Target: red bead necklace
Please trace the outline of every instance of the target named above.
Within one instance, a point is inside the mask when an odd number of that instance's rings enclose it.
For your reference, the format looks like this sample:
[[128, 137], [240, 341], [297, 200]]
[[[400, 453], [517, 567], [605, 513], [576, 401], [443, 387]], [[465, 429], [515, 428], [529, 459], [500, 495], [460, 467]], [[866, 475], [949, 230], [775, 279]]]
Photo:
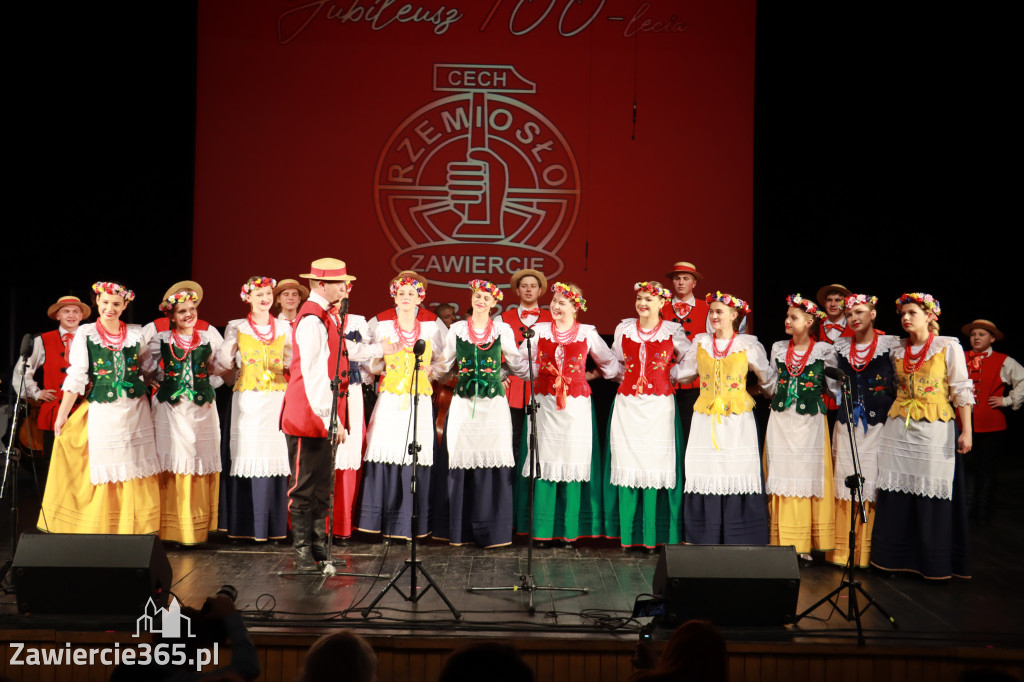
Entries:
[[[168, 345], [173, 358], [180, 362], [184, 361], [190, 352], [199, 346], [200, 340], [198, 332], [194, 331], [187, 339], [178, 334], [177, 330], [171, 330], [171, 337], [172, 342]], [[175, 352], [175, 346], [184, 350], [183, 355], [179, 358]]]
[[265, 335], [259, 331], [255, 322], [254, 321], [251, 312], [247, 316], [247, 320], [256, 338], [261, 341], [264, 345], [268, 345], [272, 343], [276, 337], [276, 327], [272, 318], [269, 320], [270, 326], [269, 332]]
[[486, 347], [482, 345], [492, 336], [494, 329], [493, 321], [489, 319], [485, 328], [482, 332], [477, 332], [473, 324], [473, 319], [467, 320], [467, 333], [471, 342], [481, 350], [489, 350], [494, 343], [494, 339], [487, 343]]
[[403, 331], [397, 319], [395, 321], [395, 328], [399, 341], [403, 348], [413, 348], [420, 335], [421, 329], [421, 324], [419, 319], [415, 319], [413, 329], [409, 332]]
[[862, 352], [857, 350], [857, 345], [855, 340], [851, 340], [849, 351], [849, 359], [851, 367], [858, 372], [862, 371], [868, 364], [874, 356], [878, 342], [878, 332], [873, 330], [873, 337], [869, 346]]
[[911, 341], [908, 339], [903, 358], [903, 365], [904, 373], [909, 375], [914, 373], [919, 369], [926, 359], [928, 351], [935, 337], [933, 332], [929, 332], [927, 340], [920, 351], [917, 353], [912, 353], [911, 348]]
[[723, 359], [728, 356], [737, 334], [733, 334], [725, 348], [724, 351], [719, 351], [717, 343], [718, 339], [714, 336], [712, 336], [713, 355], [715, 359]]
[[787, 370], [792, 377], [800, 376], [803, 372], [811, 355], [815, 342], [812, 337], [809, 343], [808, 347], [799, 360], [796, 357], [795, 343], [790, 339], [786, 354], [786, 364]]
[[565, 345], [575, 341], [578, 335], [579, 329], [579, 323], [575, 320], [573, 324], [566, 332], [559, 331], [556, 327], [554, 323], [551, 323], [551, 332], [553, 340], [560, 345]]
[[641, 342], [650, 342], [658, 333], [662, 326], [662, 320], [660, 319], [655, 327], [651, 331], [646, 331], [641, 328], [639, 318], [636, 321], [636, 328], [638, 336]]
[[102, 323], [97, 323], [95, 327], [103, 345], [111, 350], [121, 350], [126, 339], [127, 332], [125, 322], [119, 320], [119, 332], [115, 335], [111, 334], [103, 327]]

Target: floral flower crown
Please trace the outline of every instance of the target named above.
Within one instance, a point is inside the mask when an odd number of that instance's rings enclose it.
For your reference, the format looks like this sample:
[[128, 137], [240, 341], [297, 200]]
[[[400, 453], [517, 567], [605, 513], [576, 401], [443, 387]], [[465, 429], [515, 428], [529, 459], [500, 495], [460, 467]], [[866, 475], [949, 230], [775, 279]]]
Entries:
[[245, 301], [247, 296], [252, 293], [255, 289], [267, 287], [273, 288], [277, 286], [277, 282], [275, 279], [268, 277], [263, 277], [258, 279], [254, 279], [242, 285], [240, 295], [241, 300]]
[[708, 293], [705, 298], [706, 303], [710, 304], [714, 302], [718, 302], [734, 308], [739, 312], [743, 314], [749, 314], [751, 310], [750, 306], [744, 301], [728, 293], [724, 294], [717, 290], [715, 294]]
[[134, 292], [119, 284], [111, 282], [97, 281], [92, 286], [93, 292], [97, 294], [104, 293], [112, 295], [119, 295], [124, 299], [126, 303], [134, 300], [135, 296]]
[[399, 289], [403, 286], [413, 286], [416, 290], [418, 295], [421, 300], [425, 297], [425, 289], [420, 281], [411, 277], [403, 277], [393, 281], [390, 286], [390, 296], [395, 297]]
[[492, 282], [480, 279], [473, 279], [468, 284], [472, 291], [483, 291], [492, 295], [497, 303], [503, 301], [503, 292]]
[[813, 317], [820, 319], [824, 319], [828, 316], [824, 312], [819, 310], [815, 302], [805, 298], [799, 293], [790, 295], [786, 297], [787, 306], [800, 308], [806, 313]]
[[564, 298], [572, 302], [577, 310], [587, 311], [586, 301], [579, 292], [573, 290], [567, 285], [561, 282], [557, 282], [552, 285], [551, 290], [555, 294], [559, 294]]
[[860, 304], [868, 304], [873, 306], [877, 304], [878, 299], [877, 296], [868, 296], [864, 294], [852, 294], [844, 300], [845, 308], [852, 308]]
[[198, 294], [193, 291], [180, 291], [170, 296], [159, 304], [159, 310], [166, 312], [172, 310], [176, 304], [187, 301], [191, 301], [198, 303], [199, 299]]
[[660, 297], [668, 300], [672, 295], [669, 290], [656, 282], [645, 281], [643, 282], [638, 282], [634, 284], [634, 289], [636, 292], [645, 291], [654, 296]]
[[900, 312], [903, 305], [911, 303], [917, 304], [927, 311], [933, 314], [937, 317], [941, 315], [941, 307], [939, 301], [929, 294], [916, 292], [912, 293], [905, 293], [896, 300], [896, 306], [897, 312]]

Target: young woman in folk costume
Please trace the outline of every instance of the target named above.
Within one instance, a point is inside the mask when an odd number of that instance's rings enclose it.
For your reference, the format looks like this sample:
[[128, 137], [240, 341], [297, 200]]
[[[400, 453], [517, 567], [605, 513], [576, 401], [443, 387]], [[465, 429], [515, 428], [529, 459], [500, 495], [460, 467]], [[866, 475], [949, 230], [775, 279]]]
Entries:
[[[154, 534], [160, 529], [160, 495], [159, 474], [163, 469], [156, 447], [148, 392], [141, 373], [148, 362], [148, 350], [138, 325], [127, 325], [119, 319], [135, 293], [114, 282], [97, 282], [93, 284], [99, 316], [97, 322], [80, 326], [71, 344], [63, 397], [54, 423], [56, 437], [38, 524], [40, 530], [58, 533], [129, 534]], [[91, 381], [91, 389], [82, 405], [71, 415], [77, 395], [85, 395]]]
[[[511, 369], [518, 369], [521, 361], [514, 334], [508, 324], [490, 319], [491, 311], [503, 298], [501, 290], [489, 281], [473, 280], [468, 284], [472, 292], [470, 319], [455, 322], [448, 332], [439, 370], [446, 373], [453, 365], [457, 366], [458, 381], [448, 414], [443, 449], [447, 455], [447, 486], [434, 508], [434, 536], [458, 545], [473, 542], [484, 548], [511, 544], [513, 529], [513, 481], [515, 460], [512, 445], [512, 423], [502, 379], [502, 361]], [[437, 491], [442, 489], [439, 481], [434, 484]]]
[[[352, 535], [355, 510], [362, 473], [362, 464], [366, 430], [363, 394], [362, 388], [364, 379], [371, 377], [367, 363], [382, 356], [382, 350], [371, 345], [371, 336], [364, 316], [347, 313], [343, 322], [341, 318], [342, 303], [349, 298], [354, 281], [348, 281], [347, 286], [341, 293], [341, 298], [328, 312], [332, 321], [339, 327], [343, 324], [349, 365], [347, 402], [346, 439], [337, 446], [335, 458], [335, 483], [333, 521], [333, 535], [346, 539]], [[330, 364], [329, 373], [333, 380], [334, 365]], [[392, 351], [395, 347], [385, 344], [384, 350]]]
[[[420, 315], [420, 306], [427, 292], [424, 280], [414, 273], [405, 270], [392, 280], [390, 290], [396, 308], [380, 313], [370, 327], [374, 344], [392, 344], [382, 358], [371, 362], [371, 371], [380, 375], [377, 401], [368, 427], [357, 529], [365, 532], [380, 533], [386, 538], [409, 539], [414, 532], [418, 538], [429, 534], [431, 473], [434, 462], [435, 432], [430, 396], [432, 392], [430, 378], [435, 373], [431, 364], [443, 347], [445, 330], [434, 314]], [[420, 447], [418, 454], [416, 509], [417, 527], [412, 527], [413, 502], [410, 490], [412, 457], [408, 450], [412, 438], [414, 398], [418, 404], [415, 438]], [[414, 353], [416, 341], [425, 340], [425, 348], [417, 368]]]
[[[961, 346], [955, 337], [937, 336], [940, 305], [930, 294], [908, 292], [896, 300], [902, 324], [909, 336], [891, 353], [899, 387], [880, 437], [876, 521], [872, 537], [871, 564], [885, 571], [913, 571], [933, 580], [970, 576], [966, 497], [961, 456], [972, 449], [971, 407], [974, 403], [973, 388]], [[954, 417], [958, 411], [964, 430], [957, 436]]]
[[274, 303], [270, 313], [280, 319], [290, 323], [296, 318], [299, 309], [302, 304], [309, 296], [309, 288], [294, 279], [288, 278], [280, 281], [273, 289], [274, 297]]
[[[867, 524], [857, 521], [856, 532], [855, 561], [858, 567], [868, 567], [876, 508], [879, 440], [883, 425], [895, 395], [894, 372], [890, 352], [901, 343], [899, 338], [874, 329], [877, 297], [851, 293], [845, 300], [847, 327], [854, 336], [838, 338], [835, 342], [838, 366], [850, 380], [853, 429], [863, 483], [863, 504], [867, 514]], [[828, 561], [844, 566], [849, 558], [848, 538], [851, 513], [859, 515], [859, 508], [853, 506], [850, 489], [845, 484], [846, 479], [855, 473], [847, 428], [850, 417], [841, 396], [837, 396], [839, 411], [832, 439], [834, 458], [834, 488], [836, 500], [835, 523], [835, 551], [827, 555]]]
[[766, 489], [769, 500], [771, 545], [794, 545], [798, 554], [809, 560], [811, 550], [832, 550], [835, 542], [834, 501], [832, 459], [823, 394], [825, 390], [834, 391], [836, 383], [824, 375], [825, 368], [838, 365], [834, 348], [829, 344], [814, 341], [810, 334], [814, 324], [825, 316], [813, 302], [798, 293], [787, 297], [786, 333], [792, 338], [773, 344], [770, 357], [776, 368], [777, 378], [766, 435], [765, 459], [767, 472]]
[[719, 292], [705, 296], [710, 308], [709, 319], [714, 333], [697, 334], [682, 361], [672, 370], [672, 380], [687, 383], [700, 376], [700, 396], [695, 404], [686, 447], [684, 502], [684, 541], [693, 544], [769, 544], [769, 521], [763, 483], [755, 420], [752, 411], [755, 402], [745, 388], [748, 371], [754, 372], [763, 391], [770, 392], [775, 383], [776, 373], [757, 337], [738, 333], [740, 315], [750, 313], [750, 306], [740, 298]]
[[[671, 292], [655, 282], [639, 282], [634, 285], [638, 318], [624, 319], [615, 330], [612, 350], [623, 371], [609, 422], [610, 482], [617, 498], [605, 499], [605, 520], [613, 525], [606, 529], [606, 535], [619, 535], [623, 547], [640, 546], [652, 551], [659, 544], [676, 544], [682, 542], [683, 446], [682, 428], [673, 394], [673, 385], [669, 376], [671, 367], [682, 359], [690, 345], [681, 324], [661, 319], [661, 309], [671, 298]], [[610, 513], [617, 507], [617, 518]]]
[[224, 381], [211, 373], [212, 359], [222, 344], [220, 335], [197, 329], [198, 306], [202, 299], [200, 290], [181, 288], [167, 294], [158, 308], [169, 318], [169, 330], [159, 332], [148, 341], [150, 366], [146, 371], [158, 385], [152, 404], [157, 450], [164, 468], [161, 478], [161, 538], [185, 544], [197, 544], [205, 541], [210, 530], [215, 530], [217, 525], [221, 463], [220, 452], [221, 431], [214, 392]]
[[280, 539], [287, 536], [287, 491], [290, 472], [286, 439], [279, 427], [279, 418], [287, 385], [285, 373], [291, 358], [291, 331], [288, 323], [272, 316], [270, 310], [274, 300], [273, 289], [276, 283], [272, 278], [253, 276], [241, 287], [240, 298], [251, 306], [246, 318], [230, 321], [226, 327], [224, 343], [215, 357], [215, 367], [228, 380], [237, 372], [234, 383], [230, 427], [230, 474], [222, 490], [220, 530], [226, 530], [229, 536], [259, 540]]
[[[532, 361], [538, 407], [537, 422], [538, 439], [537, 476], [534, 499], [533, 538], [542, 541], [560, 540], [570, 542], [578, 538], [604, 535], [603, 489], [607, 484], [591, 401], [590, 379], [585, 368], [588, 354], [596, 361], [598, 373], [606, 378], [615, 377], [619, 372], [618, 362], [593, 325], [580, 325], [576, 317], [580, 310], [586, 311], [586, 301], [575, 284], [558, 282], [552, 286], [553, 295], [550, 307], [553, 322], [537, 324], [534, 328], [536, 335], [532, 342]], [[516, 527], [518, 532], [527, 533], [529, 528], [528, 495], [517, 496]], [[530, 459], [527, 453], [520, 475], [530, 478]], [[522, 361], [517, 376], [529, 379], [529, 367]], [[526, 342], [519, 349], [526, 356]], [[530, 430], [524, 426], [524, 434], [527, 439]]]

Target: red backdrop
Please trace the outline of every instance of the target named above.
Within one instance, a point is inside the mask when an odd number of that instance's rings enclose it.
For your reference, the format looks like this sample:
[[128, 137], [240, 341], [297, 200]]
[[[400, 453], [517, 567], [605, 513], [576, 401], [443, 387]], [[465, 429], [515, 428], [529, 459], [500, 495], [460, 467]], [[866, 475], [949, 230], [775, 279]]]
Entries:
[[752, 179], [755, 4], [752, 0], [627, 2], [614, 0], [452, 0], [343, 0], [335, 1], [221, 0], [199, 4], [194, 276], [206, 290], [202, 316], [219, 325], [247, 310], [236, 293], [248, 276], [298, 277], [316, 257], [342, 258], [357, 278], [352, 310], [369, 316], [388, 305], [387, 283], [397, 268], [416, 268], [430, 281], [427, 302], [449, 301], [468, 307], [467, 281], [479, 276], [507, 286], [510, 271], [528, 266], [582, 286], [591, 311], [580, 317], [609, 333], [617, 320], [633, 314], [633, 281], [662, 277], [675, 260], [692, 260], [706, 277], [697, 292], [718, 288], [748, 298], [752, 289]]

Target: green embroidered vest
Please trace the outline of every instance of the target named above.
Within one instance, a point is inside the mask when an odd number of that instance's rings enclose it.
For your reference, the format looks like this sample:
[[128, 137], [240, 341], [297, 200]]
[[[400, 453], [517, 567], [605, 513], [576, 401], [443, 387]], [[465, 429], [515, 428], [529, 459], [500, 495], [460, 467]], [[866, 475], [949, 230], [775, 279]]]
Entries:
[[823, 357], [807, 364], [801, 374], [795, 378], [791, 376], [786, 365], [785, 361], [775, 360], [779, 375], [776, 393], [771, 405], [773, 410], [783, 412], [791, 406], [795, 406], [797, 413], [804, 415], [814, 415], [826, 412], [822, 396], [825, 364]]
[[456, 358], [458, 365], [458, 381], [455, 391], [456, 395], [465, 398], [477, 397], [488, 398], [505, 395], [500, 369], [502, 352], [500, 339], [496, 338], [487, 350], [482, 350], [475, 345], [461, 338], [456, 338]]
[[92, 339], [87, 337], [86, 339], [90, 363], [90, 374], [93, 386], [88, 398], [89, 402], [110, 403], [121, 397], [134, 399], [146, 397], [148, 392], [139, 375], [139, 345], [125, 346], [120, 351], [113, 351], [106, 347], [95, 343]]
[[[161, 340], [161, 355], [163, 363], [164, 377], [157, 392], [157, 399], [163, 403], [177, 404], [181, 398], [202, 405], [214, 401], [215, 393], [209, 381], [207, 362], [213, 352], [209, 344], [202, 344], [188, 353], [182, 361], [173, 356], [169, 342]], [[178, 348], [174, 350], [180, 356], [186, 352]]]

